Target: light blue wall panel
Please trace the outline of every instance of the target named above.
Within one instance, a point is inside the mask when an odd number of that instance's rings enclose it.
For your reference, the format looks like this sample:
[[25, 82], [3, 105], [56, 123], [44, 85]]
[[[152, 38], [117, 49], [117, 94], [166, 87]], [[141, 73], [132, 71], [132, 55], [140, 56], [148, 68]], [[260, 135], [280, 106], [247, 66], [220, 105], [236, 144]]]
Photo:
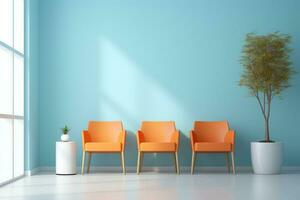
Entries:
[[[237, 85], [242, 69], [239, 60], [245, 35], [250, 32], [262, 34], [278, 31], [290, 34], [293, 38], [293, 48], [292, 59], [299, 72], [300, 58], [300, 44], [299, 3], [295, 0], [230, 0], [226, 1], [212, 0], [153, 0], [149, 1], [133, 0], [120, 1], [82, 0], [49, 0], [40, 2], [39, 18], [40, 44], [40, 80], [39, 89], [40, 111], [40, 166], [55, 166], [55, 141], [59, 140], [61, 127], [66, 124], [71, 127], [71, 138], [78, 143], [78, 165], [81, 160], [81, 131], [86, 128], [89, 120], [122, 120], [128, 132], [126, 155], [126, 164], [132, 166], [136, 164], [136, 146], [135, 133], [142, 120], [174, 120], [181, 132], [180, 163], [186, 166], [190, 165], [191, 152], [189, 142], [189, 131], [192, 127], [194, 120], [228, 120], [237, 134], [237, 166], [250, 166], [250, 142], [263, 139], [263, 119], [256, 101], [248, 96], [247, 90]], [[300, 78], [296, 75], [292, 81], [293, 87], [283, 92], [284, 100], [275, 100], [272, 108], [271, 127], [272, 139], [284, 141], [285, 145], [285, 157], [284, 164], [288, 166], [300, 165], [299, 148], [300, 135], [298, 126], [300, 118]], [[172, 157], [165, 155], [150, 155], [145, 158], [145, 165], [171, 165]], [[119, 155], [98, 155], [92, 162], [96, 165], [119, 165]], [[204, 165], [225, 165], [224, 155], [202, 155], [198, 160]]]

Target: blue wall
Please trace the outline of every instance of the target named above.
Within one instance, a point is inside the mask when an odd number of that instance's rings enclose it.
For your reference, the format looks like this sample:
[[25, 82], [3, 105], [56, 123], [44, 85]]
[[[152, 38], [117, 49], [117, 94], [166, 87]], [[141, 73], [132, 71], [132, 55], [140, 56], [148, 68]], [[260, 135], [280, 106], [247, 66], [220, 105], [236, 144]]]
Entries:
[[[39, 26], [40, 34], [40, 114], [40, 166], [55, 166], [55, 141], [59, 140], [61, 127], [66, 124], [71, 127], [71, 138], [78, 143], [78, 165], [81, 160], [81, 131], [86, 128], [89, 120], [122, 120], [128, 132], [126, 155], [126, 164], [132, 166], [136, 164], [136, 146], [135, 133], [142, 120], [174, 120], [181, 133], [180, 164], [189, 166], [191, 155], [188, 135], [194, 120], [229, 120], [231, 126], [237, 132], [237, 166], [250, 166], [250, 142], [262, 139], [264, 133], [262, 116], [255, 98], [248, 97], [248, 90], [237, 85], [242, 69], [239, 60], [245, 35], [250, 32], [262, 34], [278, 31], [292, 35], [294, 52], [292, 54], [292, 59], [299, 72], [300, 58], [300, 36], [299, 13], [300, 5], [297, 0], [254, 0], [250, 1], [232, 0], [225, 1], [213, 0], [164, 0], [141, 1], [137, 0], [118, 1], [80, 0], [51, 0], [40, 2]], [[285, 145], [285, 166], [300, 165], [299, 148], [300, 135], [298, 126], [300, 117], [300, 79], [297, 74], [292, 81], [293, 87], [284, 92], [284, 100], [274, 100], [271, 121], [272, 139], [284, 141]], [[145, 165], [172, 165], [171, 158], [167, 155], [150, 155], [145, 158]], [[98, 155], [92, 164], [103, 165], [119, 165], [119, 155]], [[205, 155], [198, 159], [204, 165], [223, 165], [225, 160], [223, 155]], [[156, 157], [155, 161], [150, 157]]]
[[25, 170], [31, 170], [39, 166], [39, 4], [38, 0], [25, 0], [25, 53], [26, 57], [25, 62]]

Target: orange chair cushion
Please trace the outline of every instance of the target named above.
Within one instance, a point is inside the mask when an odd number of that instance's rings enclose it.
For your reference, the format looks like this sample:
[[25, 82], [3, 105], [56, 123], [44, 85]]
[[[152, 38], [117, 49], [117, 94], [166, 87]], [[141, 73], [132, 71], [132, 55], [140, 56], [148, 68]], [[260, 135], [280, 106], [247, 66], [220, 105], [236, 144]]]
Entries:
[[151, 152], [174, 152], [176, 151], [176, 147], [175, 143], [157, 143], [147, 142], [144, 142], [140, 143], [140, 151]]
[[119, 142], [120, 133], [123, 131], [123, 126], [121, 121], [90, 121], [88, 127], [88, 131], [90, 139], [90, 142], [103, 142], [108, 143]]
[[120, 152], [121, 150], [121, 143], [114, 143], [98, 142], [89, 142], [85, 144], [85, 151], [100, 152]]
[[211, 122], [196, 121], [194, 125], [195, 141], [196, 142], [216, 142], [220, 143], [224, 142], [224, 141], [226, 134], [229, 130], [229, 126], [227, 121], [209, 121]]
[[229, 143], [220, 143], [204, 142], [198, 142], [200, 143], [195, 143], [195, 151], [204, 152], [227, 152], [231, 151], [231, 144]]
[[161, 143], [169, 143], [172, 136], [176, 130], [175, 126], [175, 122], [171, 121], [143, 121], [141, 127], [141, 131], [143, 134], [144, 142]]

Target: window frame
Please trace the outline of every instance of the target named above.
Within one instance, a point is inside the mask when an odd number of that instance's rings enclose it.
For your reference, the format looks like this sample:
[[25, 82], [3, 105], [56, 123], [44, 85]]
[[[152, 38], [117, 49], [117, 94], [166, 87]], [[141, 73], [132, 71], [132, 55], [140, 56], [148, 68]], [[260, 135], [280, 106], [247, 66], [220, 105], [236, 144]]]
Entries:
[[[15, 46], [15, 10], [15, 1], [17, 1], [17, 0], [10, 0], [12, 4], [12, 46], [6, 43], [0, 39], [0, 47], [1, 47], [7, 50], [11, 53], [12, 57], [12, 65], [11, 63], [12, 69], [12, 114], [2, 113], [0, 111], [0, 119], [11, 119], [12, 121], [12, 133], [11, 131], [12, 137], [12, 168], [13, 166], [12, 172], [11, 179], [0, 182], [0, 186], [6, 184], [19, 178], [23, 176], [24, 176], [25, 170], [25, 163], [23, 163], [22, 175], [14, 175], [16, 174], [15, 169], [15, 133], [16, 135], [15, 128], [15, 120], [22, 120], [23, 122], [23, 127], [25, 124], [24, 116], [25, 114], [25, 59], [25, 54], [16, 49]], [[15, 104], [16, 106], [15, 97], [15, 57], [18, 56], [22, 58], [23, 59], [22, 64], [23, 70], [23, 74], [21, 74], [23, 77], [23, 97], [21, 101], [22, 101], [23, 106], [23, 110], [22, 115], [16, 115], [15, 112]], [[21, 1], [23, 13], [21, 21], [23, 29], [22, 32], [23, 36], [23, 52], [25, 51], [25, 0], [19, 0], [18, 1]], [[23, 134], [22, 132], [24, 146], [25, 144], [25, 128], [23, 128]], [[25, 162], [24, 157], [25, 159], [25, 148], [23, 151], [23, 161]]]

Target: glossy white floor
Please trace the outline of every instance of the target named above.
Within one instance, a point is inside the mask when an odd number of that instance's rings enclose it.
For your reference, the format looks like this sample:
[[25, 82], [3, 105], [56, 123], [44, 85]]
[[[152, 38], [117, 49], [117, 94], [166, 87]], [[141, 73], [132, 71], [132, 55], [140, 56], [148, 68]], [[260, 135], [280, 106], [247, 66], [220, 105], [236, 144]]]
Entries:
[[254, 175], [251, 173], [239, 173], [235, 175], [225, 173], [199, 172], [193, 175], [183, 173], [179, 176], [172, 173], [163, 173], [145, 172], [140, 175], [129, 173], [126, 176], [119, 173], [102, 173], [100, 172], [87, 175], [61, 176], [57, 176], [49, 173], [45, 173], [21, 179], [13, 183], [0, 188], [0, 199], [25, 200], [75, 200], [80, 199], [89, 200], [110, 199], [108, 200], [120, 199], [131, 199], [129, 200], [141, 199], [145, 200], [150, 199], [160, 200], [161, 199], [203, 199], [212, 200], [216, 199], [229, 200], [235, 199], [240, 200], [245, 200], [249, 199], [254, 200], [293, 200], [300, 199], [300, 173], [294, 172], [284, 173], [280, 175]]

